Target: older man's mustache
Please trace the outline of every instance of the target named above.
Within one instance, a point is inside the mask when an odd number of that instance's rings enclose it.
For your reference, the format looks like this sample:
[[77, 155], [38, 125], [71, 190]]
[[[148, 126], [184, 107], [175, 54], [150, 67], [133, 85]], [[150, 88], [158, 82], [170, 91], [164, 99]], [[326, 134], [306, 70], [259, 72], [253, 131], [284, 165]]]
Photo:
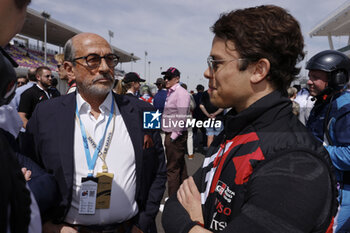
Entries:
[[114, 77], [112, 75], [108, 74], [102, 74], [104, 75], [100, 75], [93, 79], [93, 83], [97, 82], [98, 81], [103, 79], [107, 79], [111, 81], [112, 82], [114, 81]]

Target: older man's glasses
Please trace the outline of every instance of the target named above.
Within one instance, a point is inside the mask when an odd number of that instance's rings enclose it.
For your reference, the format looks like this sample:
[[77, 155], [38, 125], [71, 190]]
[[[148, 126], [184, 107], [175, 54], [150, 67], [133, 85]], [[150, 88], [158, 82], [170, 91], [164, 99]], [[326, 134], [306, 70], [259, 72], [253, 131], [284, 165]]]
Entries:
[[247, 60], [244, 58], [240, 58], [230, 59], [226, 60], [226, 59], [215, 60], [212, 56], [208, 56], [207, 61], [207, 62], [209, 69], [211, 75], [212, 75], [217, 71], [218, 67], [218, 65], [225, 62], [240, 61]]
[[73, 59], [73, 62], [80, 59], [84, 59], [86, 64], [89, 68], [94, 69], [100, 66], [102, 57], [105, 61], [108, 66], [108, 67], [113, 68], [117, 65], [119, 61], [119, 57], [117, 55], [113, 54], [106, 54], [105, 56], [101, 56], [97, 54], [89, 54], [89, 55]]

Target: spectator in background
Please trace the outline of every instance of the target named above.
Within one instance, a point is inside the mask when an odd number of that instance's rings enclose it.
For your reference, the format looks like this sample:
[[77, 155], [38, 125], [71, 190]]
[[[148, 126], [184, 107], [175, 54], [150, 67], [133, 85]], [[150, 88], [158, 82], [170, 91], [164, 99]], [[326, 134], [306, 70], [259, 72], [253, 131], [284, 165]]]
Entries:
[[51, 85], [48, 89], [48, 92], [50, 96], [51, 99], [51, 97], [53, 98], [57, 97], [61, 95], [57, 88], [56, 87], [58, 83], [58, 82], [56, 78], [52, 78]]
[[28, 83], [28, 80], [26, 76], [20, 76], [22, 77], [18, 77], [17, 80], [17, 87], [20, 87]]
[[300, 84], [296, 84], [292, 86], [297, 89], [297, 91], [298, 93], [301, 89], [301, 85]]
[[37, 68], [36, 73], [37, 85], [33, 85], [33, 86], [22, 93], [19, 105], [18, 112], [23, 122], [23, 127], [26, 128], [26, 125], [32, 114], [37, 104], [50, 98], [50, 94], [48, 92], [49, 87], [50, 87], [53, 76], [49, 67], [43, 66]]
[[[196, 105], [196, 106], [193, 112], [193, 118], [195, 118], [197, 120], [203, 121], [207, 118], [206, 117], [203, 112], [200, 108], [200, 103], [204, 90], [204, 86], [200, 84], [198, 84], [196, 88], [197, 92], [197, 93], [193, 95]], [[201, 141], [199, 138], [198, 132], [198, 128], [195, 126], [193, 129], [195, 145], [196, 145], [203, 148], [207, 146], [207, 141], [206, 130], [204, 127], [200, 127], [199, 129], [201, 132]]]
[[296, 88], [294, 87], [289, 87], [287, 90], [288, 96], [289, 98], [292, 102], [292, 107], [293, 111], [292, 109], [293, 114], [296, 114], [294, 115], [299, 116], [300, 110], [300, 105], [296, 102], [295, 101], [296, 95], [297, 97], [297, 92], [298, 92]]
[[163, 78], [158, 78], [155, 84], [157, 86], [158, 90], [154, 97], [153, 103], [154, 107], [160, 111], [161, 113], [163, 112], [166, 99], [167, 95], [167, 91], [165, 87], [165, 82]]
[[[193, 129], [192, 127], [188, 127], [187, 129], [188, 135], [187, 141], [187, 145], [188, 159], [192, 160], [194, 157], [194, 152], [193, 145], [194, 147], [193, 140]], [[194, 108], [195, 110], [196, 104], [194, 98], [191, 94], [190, 96], [190, 106], [188, 114], [189, 118], [192, 119]], [[179, 84], [186, 90], [187, 90], [187, 85], [184, 83]]]
[[[156, 109], [161, 113], [163, 113], [165, 103], [167, 96], [167, 90], [165, 87], [165, 82], [163, 78], [158, 78], [155, 84], [156, 85], [158, 90], [156, 94], [154, 95], [153, 104]], [[160, 129], [160, 133], [162, 140], [163, 145], [165, 151], [165, 132], [161, 130]], [[161, 121], [162, 123], [162, 120]]]
[[76, 89], [76, 83], [74, 77], [70, 77], [68, 76], [66, 71], [63, 65], [64, 61], [64, 54], [56, 54], [54, 57], [57, 62], [57, 71], [59, 75], [59, 78], [66, 81], [68, 85], [68, 89], [66, 94], [68, 94], [74, 92]]
[[137, 97], [137, 94], [140, 88], [140, 82], [145, 82], [145, 80], [140, 78], [140, 77], [137, 73], [133, 72], [130, 72], [125, 75], [123, 80], [122, 81], [123, 89], [125, 90], [125, 94], [128, 95], [132, 96]]
[[152, 94], [148, 85], [144, 85], [141, 89], [141, 94], [140, 99], [151, 104], [153, 104], [153, 98]]
[[315, 97], [311, 96], [309, 91], [308, 88], [302, 88], [297, 94], [297, 95], [294, 101], [299, 104], [300, 108], [299, 116], [298, 117], [301, 122], [302, 122], [305, 126], [307, 122], [311, 111], [314, 105], [315, 101]]
[[180, 77], [180, 73], [175, 67], [171, 67], [166, 71], [161, 73], [164, 77], [166, 87], [168, 91], [164, 109], [162, 116], [162, 129], [166, 134], [165, 139], [165, 143], [167, 163], [168, 191], [169, 197], [176, 193], [182, 182], [188, 177], [186, 165], [184, 155], [185, 157], [185, 151], [187, 139], [187, 131], [186, 127], [181, 127], [179, 124], [180, 121], [186, 121], [190, 105], [190, 95], [179, 83]]
[[[206, 117], [211, 120], [218, 120], [222, 121], [223, 119], [223, 108], [219, 108], [215, 106], [211, 103], [208, 91], [205, 91], [202, 96], [202, 97], [200, 101], [200, 108]], [[207, 147], [209, 148], [215, 136], [218, 136], [219, 134], [223, 129], [223, 121], [220, 126], [221, 127], [215, 127], [215, 125], [207, 127], [206, 129], [207, 141]]]
[[26, 85], [24, 85], [16, 89], [16, 93], [10, 104], [16, 108], [18, 110], [19, 105], [21, 96], [23, 92], [30, 88], [37, 83], [36, 74], [36, 68], [31, 68], [28, 70], [27, 77], [29, 81]]

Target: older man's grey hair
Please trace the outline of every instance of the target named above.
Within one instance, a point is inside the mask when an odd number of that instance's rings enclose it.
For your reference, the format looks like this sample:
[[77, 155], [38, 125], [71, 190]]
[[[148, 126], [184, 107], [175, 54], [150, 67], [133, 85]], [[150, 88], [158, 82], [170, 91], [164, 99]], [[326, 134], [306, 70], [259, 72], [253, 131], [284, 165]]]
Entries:
[[73, 60], [75, 57], [75, 50], [73, 44], [72, 38], [70, 39], [66, 42], [66, 43], [64, 47], [64, 60], [67, 61], [71, 61], [75, 66], [75, 62], [73, 62]]

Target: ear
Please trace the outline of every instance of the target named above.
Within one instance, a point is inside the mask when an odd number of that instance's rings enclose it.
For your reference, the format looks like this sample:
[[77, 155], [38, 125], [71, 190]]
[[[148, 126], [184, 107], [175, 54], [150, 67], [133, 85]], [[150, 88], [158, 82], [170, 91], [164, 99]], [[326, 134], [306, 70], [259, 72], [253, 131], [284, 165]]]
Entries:
[[40, 81], [40, 76], [38, 75], [36, 75], [36, 80], [39, 81]]
[[253, 74], [250, 79], [251, 82], [255, 84], [259, 83], [260, 82], [266, 78], [270, 70], [270, 63], [268, 59], [264, 58], [261, 58], [257, 63], [253, 65]]
[[63, 66], [66, 72], [68, 77], [69, 77], [69, 79], [75, 80], [75, 76], [73, 70], [73, 66], [72, 62], [66, 61], [64, 61]]

